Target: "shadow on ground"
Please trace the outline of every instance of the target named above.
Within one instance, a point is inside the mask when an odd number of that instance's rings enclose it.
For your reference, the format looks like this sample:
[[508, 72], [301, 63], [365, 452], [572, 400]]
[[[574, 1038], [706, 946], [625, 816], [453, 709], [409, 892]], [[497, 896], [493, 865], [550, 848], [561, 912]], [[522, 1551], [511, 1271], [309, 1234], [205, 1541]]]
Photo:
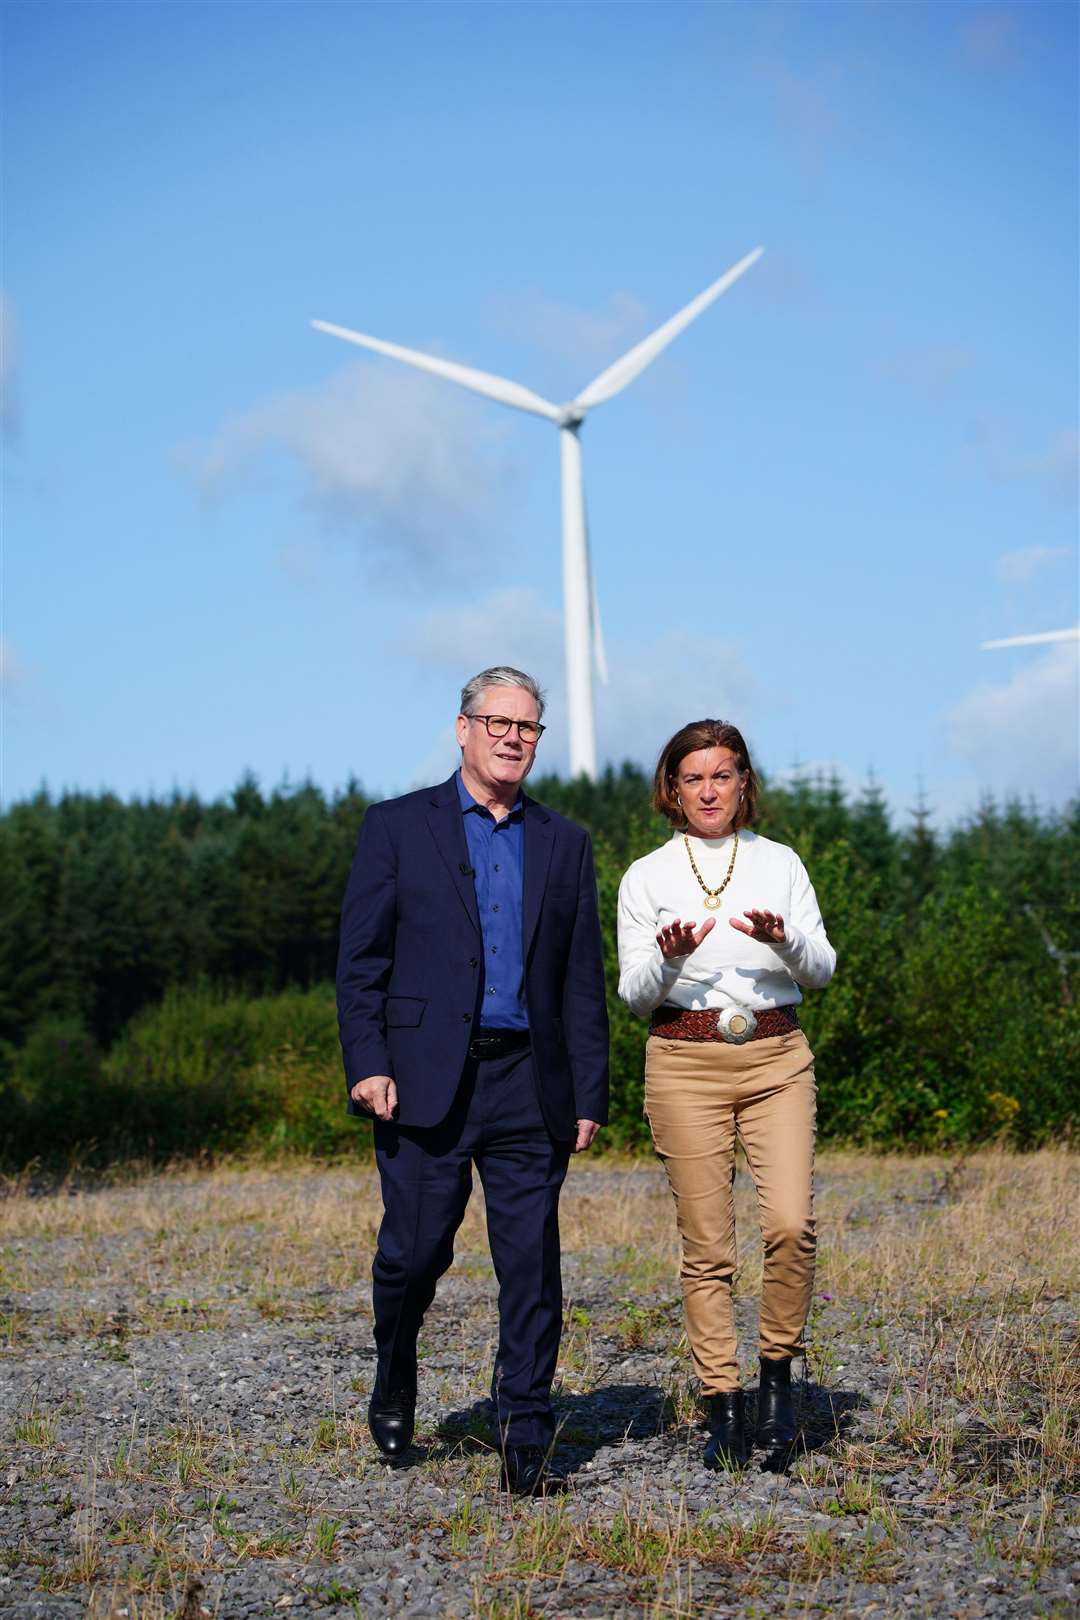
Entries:
[[[588, 1464], [601, 1449], [667, 1435], [684, 1447], [695, 1433], [695, 1426], [679, 1419], [670, 1398], [658, 1386], [639, 1384], [604, 1385], [581, 1395], [561, 1395], [556, 1398], [558, 1472], [569, 1477]], [[795, 1392], [800, 1434], [790, 1460], [799, 1455], [826, 1450], [843, 1438], [858, 1411], [869, 1404], [865, 1397], [850, 1391], [835, 1391], [803, 1382]], [[494, 1402], [487, 1398], [447, 1414], [439, 1425], [435, 1442], [416, 1446], [430, 1461], [499, 1449]], [[747, 1403], [747, 1421], [751, 1432], [756, 1419], [756, 1392], [750, 1391]]]

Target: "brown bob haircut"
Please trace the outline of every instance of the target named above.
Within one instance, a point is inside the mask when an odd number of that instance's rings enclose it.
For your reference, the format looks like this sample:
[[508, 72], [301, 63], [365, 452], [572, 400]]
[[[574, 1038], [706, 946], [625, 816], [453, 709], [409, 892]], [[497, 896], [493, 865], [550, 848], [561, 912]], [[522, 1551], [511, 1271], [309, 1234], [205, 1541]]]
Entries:
[[752, 824], [756, 817], [759, 785], [744, 738], [736, 726], [719, 720], [705, 719], [687, 724], [678, 731], [661, 750], [654, 777], [652, 799], [653, 808], [677, 828], [686, 828], [687, 822], [678, 800], [677, 777], [680, 764], [687, 755], [703, 749], [726, 748], [733, 753], [738, 771], [747, 775], [747, 781], [733, 820], [734, 829], [739, 830]]

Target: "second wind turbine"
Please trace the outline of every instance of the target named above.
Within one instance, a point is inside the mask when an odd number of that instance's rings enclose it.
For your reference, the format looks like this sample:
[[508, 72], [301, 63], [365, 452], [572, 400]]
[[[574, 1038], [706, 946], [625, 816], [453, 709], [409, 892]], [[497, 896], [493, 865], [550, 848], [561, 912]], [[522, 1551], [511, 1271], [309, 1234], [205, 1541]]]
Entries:
[[614, 397], [632, 382], [680, 333], [755, 262], [763, 250], [757, 247], [649, 336], [608, 367], [568, 403], [557, 406], [523, 386], [494, 375], [413, 350], [319, 320], [310, 323], [317, 329], [456, 383], [481, 395], [552, 421], [560, 430], [562, 509], [562, 550], [570, 773], [595, 780], [597, 773], [594, 708], [590, 652], [594, 653], [602, 681], [607, 681], [607, 669], [589, 550], [579, 430], [589, 409]]

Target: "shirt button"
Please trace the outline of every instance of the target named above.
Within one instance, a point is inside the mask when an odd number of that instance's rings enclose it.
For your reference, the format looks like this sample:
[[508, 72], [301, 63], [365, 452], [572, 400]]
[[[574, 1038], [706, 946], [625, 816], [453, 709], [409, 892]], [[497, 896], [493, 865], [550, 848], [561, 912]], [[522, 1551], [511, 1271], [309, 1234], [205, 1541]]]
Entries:
[[492, 954], [497, 954], [498, 947], [493, 945], [491, 949]]
[[499, 912], [499, 905], [495, 903], [492, 907], [493, 912]]
[[469, 963], [468, 964], [470, 967], [475, 969], [478, 965], [478, 959], [474, 957], [469, 959]]
[[494, 869], [495, 873], [500, 871], [500, 865], [495, 862]]

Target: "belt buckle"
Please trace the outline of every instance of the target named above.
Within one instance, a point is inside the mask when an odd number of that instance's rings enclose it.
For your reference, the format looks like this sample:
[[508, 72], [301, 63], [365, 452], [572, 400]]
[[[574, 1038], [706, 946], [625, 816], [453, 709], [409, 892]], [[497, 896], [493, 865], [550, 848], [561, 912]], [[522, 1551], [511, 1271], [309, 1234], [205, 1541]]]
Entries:
[[757, 1020], [755, 1015], [749, 1008], [733, 1005], [722, 1008], [717, 1017], [717, 1032], [724, 1041], [733, 1044], [742, 1044], [751, 1039], [757, 1028]]

